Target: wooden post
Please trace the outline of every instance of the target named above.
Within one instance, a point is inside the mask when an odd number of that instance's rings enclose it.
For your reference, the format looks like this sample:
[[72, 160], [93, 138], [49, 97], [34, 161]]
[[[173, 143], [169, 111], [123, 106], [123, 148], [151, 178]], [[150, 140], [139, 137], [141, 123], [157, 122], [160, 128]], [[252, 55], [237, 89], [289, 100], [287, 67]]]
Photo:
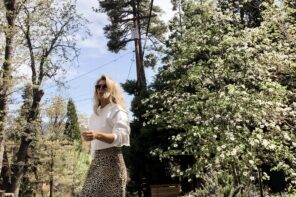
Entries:
[[178, 197], [180, 193], [181, 189], [181, 188], [180, 184], [161, 184], [159, 185], [150, 185], [151, 191], [151, 197]]
[[4, 197], [14, 197], [14, 193], [6, 193], [5, 192]]
[[0, 197], [4, 197], [5, 191], [6, 190], [0, 190]]

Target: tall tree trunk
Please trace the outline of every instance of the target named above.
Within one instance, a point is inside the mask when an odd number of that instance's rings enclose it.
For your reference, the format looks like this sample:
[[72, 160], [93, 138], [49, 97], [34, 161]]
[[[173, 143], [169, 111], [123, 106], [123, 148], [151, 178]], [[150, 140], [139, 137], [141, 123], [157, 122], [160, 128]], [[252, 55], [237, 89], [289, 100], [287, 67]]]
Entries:
[[4, 149], [3, 160], [3, 162], [1, 174], [1, 189], [6, 191], [10, 184], [11, 180], [11, 168], [8, 158], [7, 151], [4, 146], [5, 151]]
[[4, 4], [6, 9], [6, 15], [7, 25], [5, 33], [5, 47], [4, 62], [2, 66], [1, 78], [0, 95], [0, 175], [2, 169], [3, 163], [3, 159], [5, 139], [5, 135], [4, 130], [6, 122], [7, 115], [8, 101], [8, 97], [9, 91], [11, 84], [12, 61], [13, 53], [13, 39], [15, 34], [15, 30], [16, 8], [16, 4], [15, 0], [4, 0]]
[[182, 16], [182, 0], [178, 1], [178, 13], [179, 19], [180, 33], [182, 39], [183, 36], [183, 31]]
[[41, 99], [44, 93], [43, 90], [39, 90], [38, 88], [34, 88], [33, 91], [33, 100], [29, 114], [27, 118], [27, 125], [21, 138], [21, 143], [16, 156], [17, 156], [15, 164], [17, 164], [12, 168], [14, 174], [12, 178], [11, 184], [9, 190], [9, 192], [16, 194], [14, 195], [18, 197], [20, 184], [24, 174], [25, 174], [25, 166], [27, 162], [28, 153], [29, 149], [29, 146], [32, 141], [33, 136], [35, 131], [35, 128], [31, 126], [37, 120], [39, 112], [39, 107]]
[[262, 183], [262, 169], [259, 168], [258, 171], [259, 187], [260, 191], [260, 197], [264, 197], [264, 195]]
[[[146, 88], [146, 80], [144, 67], [143, 62], [143, 54], [142, 50], [140, 26], [140, 21], [138, 13], [138, 5], [136, 6], [135, 2], [134, 0], [132, 4], [133, 8], [133, 17], [134, 27], [138, 32], [139, 38], [136, 38], [134, 42], [135, 42], [135, 50], [137, 75], [137, 83], [139, 91], [139, 92], [144, 88]], [[138, 3], [138, 1], [136, 2]]]
[[49, 197], [53, 197], [53, 187], [54, 186], [53, 182], [54, 184], [53, 179], [53, 173], [54, 161], [54, 157], [52, 147], [51, 148], [51, 156], [50, 171], [50, 183], [49, 181], [50, 187], [50, 192]]
[[[75, 167], [73, 167], [72, 174], [72, 180], [71, 189], [71, 193], [72, 197], [76, 196], [75, 191], [75, 183], [76, 179], [75, 175], [76, 167], [76, 163], [75, 165], [74, 163]], [[77, 159], [79, 159], [78, 157]]]

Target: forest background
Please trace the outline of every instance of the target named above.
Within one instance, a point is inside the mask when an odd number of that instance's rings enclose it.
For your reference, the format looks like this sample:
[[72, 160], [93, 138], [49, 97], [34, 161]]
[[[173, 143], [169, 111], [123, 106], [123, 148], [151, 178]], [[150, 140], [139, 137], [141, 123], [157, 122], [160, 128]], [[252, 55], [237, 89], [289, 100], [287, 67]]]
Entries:
[[[110, 23], [103, 28], [108, 41], [107, 46], [110, 51], [117, 53], [125, 49], [128, 43], [135, 43], [135, 53], [137, 65], [137, 80], [129, 80], [121, 84], [125, 92], [134, 96], [131, 105], [132, 119], [131, 146], [124, 149], [129, 175], [128, 196], [142, 196], [143, 184], [154, 184], [177, 183], [181, 185], [180, 195], [203, 196], [236, 196], [295, 195], [296, 173], [296, 141], [295, 137], [296, 107], [295, 96], [296, 76], [296, 24], [296, 2], [288, 0], [222, 0], [218, 1], [202, 0], [171, 0], [175, 14], [166, 27], [157, 15], [161, 12], [159, 7], [153, 5], [153, 1], [144, 0], [128, 1], [99, 1], [93, 12], [106, 13]], [[69, 62], [75, 61], [79, 53], [76, 41], [81, 32], [88, 32], [86, 25], [87, 20], [77, 13], [76, 1], [34, 0], [4, 0], [0, 2], [1, 25], [0, 62], [2, 66], [0, 74], [0, 153], [1, 189], [19, 196], [78, 196], [90, 163], [89, 144], [81, 142], [80, 131], [86, 129], [85, 119], [77, 114], [74, 100], [57, 96], [45, 101], [43, 96], [48, 89], [42, 85], [49, 79], [63, 86], [63, 76], [67, 74]], [[147, 83], [144, 66], [159, 69], [151, 83]], [[12, 94], [18, 94], [23, 100], [19, 103], [12, 99]], [[136, 36], [130, 37], [132, 29]], [[8, 107], [12, 105], [19, 106], [12, 109]], [[17, 72], [24, 69], [28, 72]]]

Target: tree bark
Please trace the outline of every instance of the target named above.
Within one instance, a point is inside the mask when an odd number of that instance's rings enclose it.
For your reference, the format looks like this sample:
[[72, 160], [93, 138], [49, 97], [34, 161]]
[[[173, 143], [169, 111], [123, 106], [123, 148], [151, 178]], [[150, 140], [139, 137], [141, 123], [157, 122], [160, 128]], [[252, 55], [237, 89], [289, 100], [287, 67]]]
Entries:
[[1, 189], [6, 191], [11, 181], [11, 169], [8, 158], [7, 153], [7, 152], [8, 151], [4, 150], [3, 160], [3, 164], [1, 174]]
[[33, 135], [35, 130], [31, 125], [32, 124], [37, 120], [39, 112], [39, 107], [41, 99], [44, 94], [43, 90], [39, 90], [38, 88], [34, 88], [33, 91], [33, 100], [29, 114], [27, 118], [27, 125], [24, 132], [23, 136], [21, 138], [21, 143], [16, 156], [17, 156], [16, 162], [12, 169], [14, 170], [12, 170], [14, 174], [12, 178], [11, 184], [9, 188], [9, 192], [16, 194], [14, 195], [18, 197], [20, 184], [24, 174], [25, 174], [25, 166], [27, 162], [28, 153], [29, 149], [29, 146], [33, 138], [31, 135]]
[[15, 21], [17, 12], [16, 11], [16, 4], [15, 0], [4, 0], [4, 4], [6, 9], [6, 15], [7, 25], [5, 35], [5, 47], [4, 62], [2, 66], [1, 76], [0, 97], [0, 175], [2, 169], [3, 163], [3, 159], [5, 140], [5, 135], [4, 130], [6, 123], [8, 103], [8, 100], [9, 90], [11, 86], [11, 81], [12, 75], [11, 77], [12, 68], [13, 46], [13, 40], [15, 33]]
[[54, 158], [52, 147], [51, 148], [51, 156], [50, 171], [50, 192], [49, 197], [53, 197], [53, 188], [54, 184], [52, 183], [54, 183], [53, 178], [53, 170], [54, 164], [54, 160], [53, 156]]
[[142, 89], [146, 88], [146, 80], [143, 62], [143, 57], [141, 40], [140, 23], [139, 17], [137, 9], [138, 9], [135, 4], [135, 1], [132, 2], [133, 10], [133, 16], [134, 28], [138, 28], [137, 29], [139, 37], [140, 38], [136, 38], [134, 42], [135, 44], [135, 52], [136, 60], [137, 78], [137, 83], [139, 91], [139, 93]]

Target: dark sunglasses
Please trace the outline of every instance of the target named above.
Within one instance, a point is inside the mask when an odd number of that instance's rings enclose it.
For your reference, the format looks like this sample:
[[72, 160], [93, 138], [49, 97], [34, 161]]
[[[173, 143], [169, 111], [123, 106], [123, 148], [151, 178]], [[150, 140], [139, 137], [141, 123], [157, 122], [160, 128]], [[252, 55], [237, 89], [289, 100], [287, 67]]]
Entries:
[[105, 84], [97, 84], [99, 85], [95, 85], [95, 88], [99, 90], [101, 89], [106, 90], [107, 89], [107, 85]]

